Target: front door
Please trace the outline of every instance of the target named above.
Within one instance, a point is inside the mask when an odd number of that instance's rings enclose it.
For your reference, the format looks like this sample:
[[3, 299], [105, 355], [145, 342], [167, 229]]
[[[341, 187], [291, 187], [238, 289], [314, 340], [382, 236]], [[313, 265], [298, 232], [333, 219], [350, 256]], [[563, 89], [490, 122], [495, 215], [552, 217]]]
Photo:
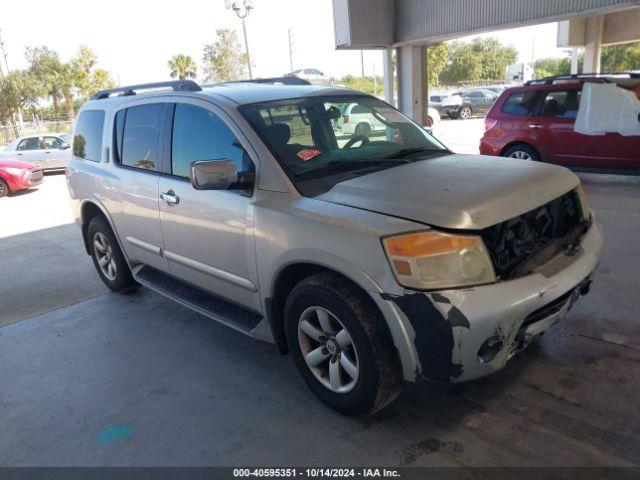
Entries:
[[259, 311], [254, 242], [254, 218], [253, 197], [245, 192], [229, 190], [196, 190], [190, 183], [190, 165], [196, 161], [232, 159], [236, 164], [238, 171], [253, 169], [253, 163], [238, 139], [239, 133], [234, 125], [223, 118], [224, 114], [208, 102], [184, 99], [184, 103], [176, 103], [173, 115], [171, 139], [168, 158], [170, 175], [162, 176], [159, 182], [160, 194], [160, 214], [166, 259], [173, 275], [196, 286], [241, 305]]
[[66, 167], [70, 158], [70, 150], [68, 144], [58, 137], [52, 136], [44, 136], [42, 142], [43, 164], [45, 169], [63, 168]]

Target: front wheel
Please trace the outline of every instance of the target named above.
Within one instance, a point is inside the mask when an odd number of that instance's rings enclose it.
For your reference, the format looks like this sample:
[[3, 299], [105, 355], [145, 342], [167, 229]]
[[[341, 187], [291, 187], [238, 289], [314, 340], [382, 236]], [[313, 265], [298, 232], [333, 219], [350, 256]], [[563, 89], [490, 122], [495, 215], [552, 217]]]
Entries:
[[129, 292], [137, 288], [139, 285], [134, 279], [130, 269], [115, 237], [110, 227], [102, 217], [95, 217], [90, 221], [87, 231], [87, 237], [89, 242], [91, 255], [96, 269], [101, 279], [110, 290], [121, 293]]
[[342, 413], [355, 415], [372, 414], [390, 404], [402, 391], [402, 377], [392, 341], [381, 316], [364, 295], [349, 282], [333, 274], [319, 274], [307, 278], [297, 285], [290, 294], [285, 304], [285, 329], [288, 343], [298, 369], [309, 387], [320, 400]]
[[8, 196], [10, 192], [7, 182], [0, 178], [0, 198], [3, 197]]

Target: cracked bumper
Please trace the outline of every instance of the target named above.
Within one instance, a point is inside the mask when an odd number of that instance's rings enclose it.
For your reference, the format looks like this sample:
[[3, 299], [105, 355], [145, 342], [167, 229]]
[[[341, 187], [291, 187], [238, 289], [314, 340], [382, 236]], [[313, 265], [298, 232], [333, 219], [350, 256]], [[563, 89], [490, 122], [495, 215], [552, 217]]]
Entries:
[[[406, 291], [403, 296], [381, 295], [386, 304], [393, 304], [396, 312], [400, 314], [407, 331], [409, 353], [402, 355], [406, 380], [430, 379], [443, 381], [462, 382], [487, 375], [501, 369], [516, 352], [525, 347], [563, 317], [580, 295], [586, 293], [599, 260], [603, 239], [600, 228], [594, 218], [592, 225], [582, 238], [579, 248], [570, 254], [564, 253], [557, 256], [531, 274], [519, 279], [471, 288], [439, 291], [430, 293]], [[411, 368], [405, 363], [405, 359], [414, 359], [416, 368]]]

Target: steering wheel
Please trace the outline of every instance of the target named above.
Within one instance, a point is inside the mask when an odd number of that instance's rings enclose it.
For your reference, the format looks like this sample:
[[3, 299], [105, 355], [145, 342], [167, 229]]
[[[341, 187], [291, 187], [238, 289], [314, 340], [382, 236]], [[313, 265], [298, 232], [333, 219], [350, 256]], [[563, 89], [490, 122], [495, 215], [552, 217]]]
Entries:
[[352, 147], [355, 143], [359, 142], [363, 143], [360, 145], [363, 146], [369, 143], [370, 143], [370, 139], [366, 136], [362, 135], [355, 135], [341, 148], [346, 149], [347, 149]]

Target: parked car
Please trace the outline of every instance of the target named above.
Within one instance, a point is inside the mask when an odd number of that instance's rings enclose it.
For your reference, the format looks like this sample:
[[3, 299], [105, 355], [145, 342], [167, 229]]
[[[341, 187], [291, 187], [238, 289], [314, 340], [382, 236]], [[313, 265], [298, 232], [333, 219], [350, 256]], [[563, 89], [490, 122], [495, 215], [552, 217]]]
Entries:
[[443, 106], [443, 101], [445, 100], [446, 96], [447, 95], [439, 94], [431, 94], [433, 95], [429, 95], [428, 106], [438, 111], [438, 113], [441, 113]]
[[317, 69], [313, 68], [305, 68], [296, 70], [284, 75], [287, 77], [294, 76], [305, 80], [314, 85], [333, 85], [334, 82], [334, 78], [325, 76], [324, 73]]
[[[387, 127], [384, 122], [383, 118], [377, 114], [374, 108], [354, 102], [349, 104], [341, 104], [341, 115], [334, 121], [334, 127], [344, 135], [355, 135], [367, 137], [384, 133]], [[440, 115], [434, 108], [428, 107], [425, 127], [430, 128], [440, 121]]]
[[61, 170], [65, 168], [71, 156], [70, 143], [66, 141], [58, 135], [52, 134], [46, 134], [38, 136], [27, 136], [19, 138], [8, 144], [4, 150], [0, 152], [0, 158], [17, 158], [37, 165], [41, 167], [43, 171], [52, 170]]
[[455, 97], [460, 97], [461, 101], [450, 103], [444, 106], [444, 110], [450, 118], [468, 119], [477, 114], [484, 114], [490, 109], [497, 99], [498, 95], [492, 91], [483, 89], [481, 90], [475, 90], [464, 92], [458, 92], [452, 95]]
[[[578, 170], [596, 170], [613, 171], [634, 170], [640, 172], [640, 135], [625, 135], [615, 132], [598, 135], [587, 135], [576, 131], [574, 127], [580, 106], [583, 87], [587, 81], [603, 82], [606, 76], [595, 77], [581, 76], [572, 78], [565, 76], [530, 82], [525, 85], [506, 90], [485, 117], [485, 132], [480, 145], [480, 153], [487, 155], [496, 155], [528, 160], [536, 160], [560, 165]], [[607, 82], [625, 81], [630, 89], [640, 86], [640, 77], [623, 79], [618, 76], [610, 78]], [[591, 114], [599, 115], [597, 111]]]
[[57, 135], [71, 146], [73, 139], [73, 134], [71, 133], [61, 133]]
[[43, 180], [43, 174], [40, 167], [31, 163], [26, 162], [15, 159], [5, 158], [0, 158], [0, 197], [6, 196], [13, 192], [30, 188], [41, 184]]
[[[588, 292], [603, 240], [576, 174], [554, 165], [452, 153], [421, 127], [384, 102], [355, 90], [314, 86], [226, 85], [202, 89], [191, 80], [100, 91], [79, 110], [67, 180], [75, 217], [100, 279], [114, 292], [128, 292], [142, 285], [253, 338], [274, 342], [282, 354], [289, 352], [309, 388], [325, 403], [346, 414], [369, 414], [386, 406], [398, 396], [405, 381], [461, 382], [493, 373], [565, 315], [579, 296]], [[374, 111], [386, 134], [374, 140], [357, 133], [341, 145], [331, 123], [353, 104]]]

